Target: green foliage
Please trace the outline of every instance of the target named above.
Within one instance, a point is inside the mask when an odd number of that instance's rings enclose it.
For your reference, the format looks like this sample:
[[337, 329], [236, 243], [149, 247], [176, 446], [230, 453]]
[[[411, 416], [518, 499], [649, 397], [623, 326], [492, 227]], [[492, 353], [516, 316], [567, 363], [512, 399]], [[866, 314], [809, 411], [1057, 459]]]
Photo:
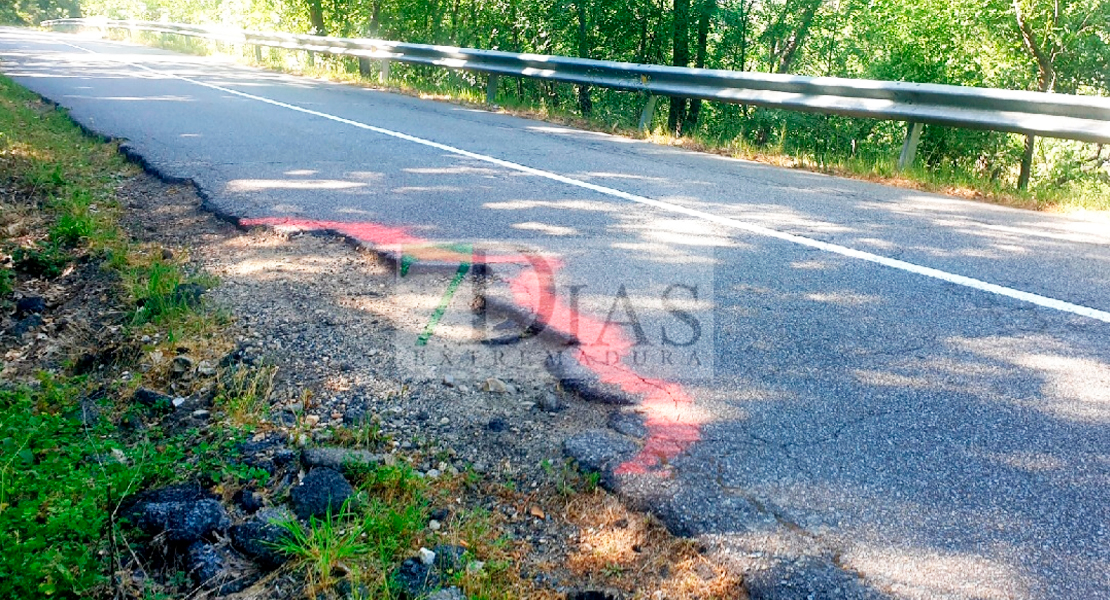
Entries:
[[[546, 0], [459, 0], [455, 2], [412, 0], [307, 0], [295, 3], [249, 0], [233, 5], [212, 0], [154, 1], [139, 5], [126, 0], [85, 0], [84, 13], [131, 18], [164, 18], [191, 23], [219, 23], [248, 28], [305, 33], [320, 29], [331, 35], [380, 37], [388, 39], [657, 64], [673, 64], [676, 26], [691, 54], [682, 64], [703, 60], [707, 68], [1024, 89], [1044, 88], [1070, 93], [1110, 96], [1110, 2], [1099, 0], [1046, 1], [896, 0], [891, 2], [796, 0], [684, 0], [678, 3], [637, 0], [618, 4], [589, 0], [569, 4]], [[743, 147], [747, 154], [787, 154], [813, 165], [850, 165], [868, 174], [867, 164], [884, 164], [899, 152], [904, 124], [706, 102], [695, 117], [681, 119], [681, 134], [717, 148]], [[1068, 142], [1043, 141], [1030, 194], [1015, 191], [1023, 139], [1009, 134], [926, 126], [917, 157], [933, 181], [950, 174], [941, 186], [965, 181], [978, 190], [996, 190], [1041, 204], [1078, 202], [1097, 207], [1107, 162], [1092, 167], [1075, 154], [1053, 149]], [[551, 115], [588, 117], [595, 128], [632, 131], [644, 99], [640, 95], [530, 80], [502, 81], [497, 99], [502, 105]], [[390, 81], [395, 85], [476, 100], [481, 99], [485, 76], [420, 65], [394, 65]], [[356, 62], [347, 58], [317, 56], [310, 67], [305, 53], [266, 50], [263, 62], [270, 66], [357, 75]], [[189, 52], [206, 52], [210, 45], [193, 41], [172, 40]], [[674, 6], [689, 4], [689, 23], [676, 22]], [[665, 128], [669, 120], [663, 109], [654, 122], [656, 129]], [[583, 114], [582, 92], [591, 97]], [[1095, 152], [1089, 144], [1081, 154]]]
[[218, 390], [214, 402], [216, 408], [223, 411], [226, 418], [231, 424], [241, 426], [256, 426], [261, 424], [267, 416], [270, 405], [269, 401], [277, 368], [270, 365], [255, 369], [240, 365], [225, 370], [220, 374]]
[[394, 597], [388, 574], [405, 552], [410, 550], [423, 528], [427, 515], [427, 501], [424, 496], [424, 485], [408, 467], [369, 467], [358, 476], [361, 481], [358, 496], [348, 501], [337, 515], [329, 514], [323, 519], [311, 518], [306, 528], [293, 520], [282, 524], [289, 536], [276, 547], [293, 558], [295, 564], [305, 569], [310, 585], [319, 590], [332, 588], [343, 578], [366, 586], [370, 598]]
[[18, 247], [12, 253], [14, 266], [19, 270], [34, 276], [38, 276], [50, 279], [58, 277], [73, 258], [57, 244], [53, 242], [40, 242], [31, 247]]
[[39, 389], [15, 388], [0, 389], [0, 538], [5, 551], [0, 554], [0, 597], [15, 598], [79, 596], [104, 583], [102, 555], [97, 551], [106, 547], [110, 513], [123, 494], [142, 482], [142, 468], [135, 466], [134, 451], [122, 447], [109, 436], [109, 424], [84, 425], [81, 420], [80, 387], [75, 383], [44, 379]]

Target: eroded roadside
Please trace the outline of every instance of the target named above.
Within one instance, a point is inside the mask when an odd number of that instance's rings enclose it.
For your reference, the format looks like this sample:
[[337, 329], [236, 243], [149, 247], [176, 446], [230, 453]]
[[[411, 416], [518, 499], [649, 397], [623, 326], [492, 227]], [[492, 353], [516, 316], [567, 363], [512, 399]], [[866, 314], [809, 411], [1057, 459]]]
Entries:
[[[51, 417], [86, 441], [94, 435], [103, 443], [59, 459], [47, 440], [5, 449], [4, 469], [36, 470], [70, 460], [89, 465], [89, 495], [102, 495], [109, 517], [89, 532], [87, 553], [72, 551], [19, 587], [66, 596], [290, 598], [294, 597], [581, 598], [735, 598], [744, 595], [740, 582], [690, 541], [671, 537], [655, 519], [630, 512], [564, 458], [562, 441], [576, 432], [622, 422], [619, 409], [589, 404], [563, 393], [552, 378], [534, 370], [512, 375], [467, 372], [433, 381], [413, 380], [392, 360], [396, 330], [411, 322], [413, 306], [395, 293], [393, 266], [337, 237], [259, 229], [244, 232], [206, 212], [193, 189], [127, 170], [113, 176], [112, 197], [92, 210], [112, 213], [130, 240], [88, 252], [59, 271], [15, 269], [4, 321], [6, 419]], [[6, 250], [14, 268], [23, 248], [40, 248], [56, 224], [32, 216], [46, 201], [41, 190], [17, 183], [20, 192], [5, 199]], [[51, 496], [27, 489], [35, 480], [28, 477], [22, 488], [6, 486], [0, 514], [12, 519], [13, 556], [58, 544], [65, 531], [19, 530], [20, 520], [51, 509]], [[61, 415], [48, 404], [51, 380], [72, 388], [59, 403], [79, 410]], [[187, 316], [171, 319], [149, 318], [164, 302]], [[144, 279], [130, 282], [131, 265], [142, 262]], [[176, 273], [168, 288], [157, 278]], [[79, 576], [50, 576], [51, 568]], [[78, 233], [74, 247], [91, 245]]]

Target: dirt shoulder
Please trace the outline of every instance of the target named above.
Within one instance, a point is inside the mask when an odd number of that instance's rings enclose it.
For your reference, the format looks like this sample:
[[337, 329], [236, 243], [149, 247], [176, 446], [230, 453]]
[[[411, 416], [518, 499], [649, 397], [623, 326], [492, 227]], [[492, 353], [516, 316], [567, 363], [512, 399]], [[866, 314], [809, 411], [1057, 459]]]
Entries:
[[[0, 383], [0, 518], [7, 541], [0, 565], [0, 595], [77, 597], [402, 598], [743, 598], [742, 583], [693, 541], [672, 537], [656, 519], [629, 510], [599, 487], [599, 475], [565, 457], [563, 441], [581, 431], [623, 424], [627, 409], [593, 404], [567, 393], [544, 369], [492, 370], [459, 364], [429, 380], [397, 365], [397, 332], [428, 326], [428, 311], [413, 291], [439, 295], [446, 275], [433, 273], [398, 286], [397, 265], [336, 236], [238, 228], [207, 212], [190, 185], [167, 184], [124, 163], [112, 144], [90, 139], [54, 107], [5, 82], [3, 99], [15, 118], [3, 121], [2, 158], [2, 379]], [[457, 324], [443, 320], [438, 333], [448, 335]], [[511, 319], [493, 329], [514, 334]]]

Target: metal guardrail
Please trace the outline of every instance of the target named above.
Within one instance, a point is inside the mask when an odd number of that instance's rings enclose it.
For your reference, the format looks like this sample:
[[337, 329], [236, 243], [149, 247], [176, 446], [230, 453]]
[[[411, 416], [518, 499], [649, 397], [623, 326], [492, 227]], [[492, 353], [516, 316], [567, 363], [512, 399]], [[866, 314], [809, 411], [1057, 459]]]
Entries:
[[[290, 49], [381, 60], [380, 80], [387, 80], [390, 61], [488, 73], [487, 101], [494, 102], [499, 76], [526, 77], [650, 94], [640, 120], [642, 130], [651, 122], [657, 96], [675, 96], [807, 112], [909, 122], [909, 127], [898, 166], [904, 167], [912, 163], [923, 123], [1110, 144], [1110, 97], [1083, 96], [931, 84], [769, 74], [651, 65], [375, 40], [259, 32], [158, 22], [99, 19], [45, 20], [46, 27], [67, 26], [137, 30], [204, 38], [223, 42]], [[1028, 166], [1023, 164], [1023, 179], [1027, 179]]]

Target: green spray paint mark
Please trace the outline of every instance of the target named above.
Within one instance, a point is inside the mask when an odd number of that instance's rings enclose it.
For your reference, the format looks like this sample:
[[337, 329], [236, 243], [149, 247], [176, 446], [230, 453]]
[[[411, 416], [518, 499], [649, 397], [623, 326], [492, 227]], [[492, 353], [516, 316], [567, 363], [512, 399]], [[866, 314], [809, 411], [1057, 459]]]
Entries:
[[448, 286], [439, 304], [434, 311], [428, 323], [416, 342], [416, 346], [425, 346], [434, 333], [434, 330], [444, 314], [450, 302], [470, 267], [470, 262], [461, 262], [454, 277]]

